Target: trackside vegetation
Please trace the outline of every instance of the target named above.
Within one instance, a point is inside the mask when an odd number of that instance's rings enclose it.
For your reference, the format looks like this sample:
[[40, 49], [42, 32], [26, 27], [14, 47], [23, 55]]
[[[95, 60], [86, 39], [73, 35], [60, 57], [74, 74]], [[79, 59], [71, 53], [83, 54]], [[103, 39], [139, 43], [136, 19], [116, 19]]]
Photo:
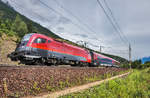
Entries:
[[150, 98], [150, 68], [145, 68], [147, 69], [139, 70], [134, 70], [129, 76], [114, 80], [112, 80], [106, 83], [104, 83], [100, 85], [89, 89], [83, 92], [75, 93], [68, 95], [60, 97], [61, 98]]
[[120, 74], [130, 71], [128, 69], [120, 68], [83, 68], [77, 67], [79, 68], [65, 67], [61, 67], [63, 68], [57, 67], [42, 67], [44, 66], [38, 67], [31, 66], [29, 67], [10, 67], [12, 68], [5, 67], [1, 67], [0, 72], [0, 98], [6, 97], [11, 98], [16, 98], [31, 95], [35, 95], [46, 92], [52, 92], [62, 90], [67, 88], [72, 87], [79, 85], [81, 85], [92, 82], [105, 79]]
[[140, 58], [139, 60], [136, 60], [132, 62], [131, 67], [135, 69], [142, 69], [150, 67], [150, 62], [145, 62], [143, 65]]

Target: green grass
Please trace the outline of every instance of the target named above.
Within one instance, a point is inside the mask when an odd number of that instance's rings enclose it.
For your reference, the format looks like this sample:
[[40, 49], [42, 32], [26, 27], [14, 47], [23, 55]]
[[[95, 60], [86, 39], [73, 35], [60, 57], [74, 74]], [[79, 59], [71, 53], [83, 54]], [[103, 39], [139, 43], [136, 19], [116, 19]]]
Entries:
[[134, 70], [132, 74], [131, 74], [127, 77], [122, 78], [114, 80], [112, 80], [106, 83], [104, 83], [100, 85], [89, 89], [83, 92], [75, 93], [68, 95], [60, 97], [61, 98], [150, 98], [150, 68], [146, 68], [148, 69], [138, 70]]

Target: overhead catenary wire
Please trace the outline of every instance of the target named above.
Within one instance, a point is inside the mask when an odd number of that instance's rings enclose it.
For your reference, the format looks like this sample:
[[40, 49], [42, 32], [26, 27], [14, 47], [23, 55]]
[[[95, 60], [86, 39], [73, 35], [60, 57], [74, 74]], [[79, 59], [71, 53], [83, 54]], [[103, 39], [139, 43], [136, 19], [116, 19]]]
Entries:
[[104, 2], [106, 6], [109, 11], [111, 16], [112, 16], [113, 21], [114, 21], [116, 26], [117, 26], [119, 30], [119, 34], [120, 32], [124, 37], [127, 42], [128, 42], [129, 46], [129, 51], [128, 49], [129, 57], [129, 64], [131, 69], [131, 61], [132, 63], [131, 58], [131, 46], [129, 41], [122, 31], [114, 16], [112, 11], [111, 10], [111, 9], [107, 3], [106, 0], [104, 0]]
[[[85, 23], [75, 15], [69, 10], [67, 9], [60, 3], [56, 0], [52, 0], [58, 5], [65, 11], [72, 16], [80, 23], [82, 23], [82, 25], [84, 25], [87, 29], [91, 31], [93, 35], [94, 34], [96, 36], [97, 36], [96, 33], [98, 33], [94, 31], [90, 26]], [[98, 38], [97, 40], [101, 42]]]
[[[64, 10], [72, 16], [79, 22], [81, 23], [86, 27], [92, 32], [94, 33], [92, 34], [96, 34], [95, 31], [92, 30], [91, 27], [90, 27], [86, 24], [84, 23], [76, 16], [69, 10], [62, 6], [57, 0], [52, 0]], [[121, 29], [113, 16], [113, 14], [111, 10], [109, 9], [111, 12], [113, 19], [115, 22], [115, 23], [119, 29], [119, 33], [123, 31], [121, 31]], [[87, 43], [95, 47], [100, 47], [98, 46], [93, 44]], [[124, 38], [128, 39], [126, 37]], [[122, 33], [122, 34], [123, 34], [124, 33]], [[120, 36], [121, 36], [121, 35], [120, 34]], [[129, 40], [127, 40], [127, 41], [128, 41]]]
[[[109, 46], [110, 47], [106, 46], [101, 46], [95, 45], [89, 42], [88, 43], [88, 44], [94, 47], [98, 48], [98, 52], [100, 49], [100, 52], [104, 53], [106, 52], [118, 54], [124, 54], [122, 55], [127, 54], [128, 54], [128, 50], [125, 50], [115, 49]], [[102, 52], [102, 48], [104, 48], [104, 51]]]
[[[40, 0], [37, 0], [43, 5], [57, 14], [61, 16], [65, 16], [63, 14], [57, 11], [51, 7], [47, 5], [47, 4]], [[72, 24], [79, 28], [81, 30], [85, 32], [90, 32], [84, 29], [84, 28], [79, 25], [75, 23], [70, 20]]]
[[113, 27], [118, 33], [115, 34], [119, 35], [120, 38], [125, 45], [129, 45], [128, 44], [122, 37], [120, 33], [117, 28], [113, 22], [111, 18], [107, 13], [105, 9], [100, 1], [101, 0], [97, 0], [98, 4], [103, 11], [109, 21]]
[[129, 42], [128, 38], [123, 34], [125, 33], [121, 30], [120, 26], [116, 20], [113, 13], [106, 0], [103, 0], [108, 10], [109, 11], [112, 18], [120, 33], [122, 33], [122, 34], [127, 42], [129, 43]]

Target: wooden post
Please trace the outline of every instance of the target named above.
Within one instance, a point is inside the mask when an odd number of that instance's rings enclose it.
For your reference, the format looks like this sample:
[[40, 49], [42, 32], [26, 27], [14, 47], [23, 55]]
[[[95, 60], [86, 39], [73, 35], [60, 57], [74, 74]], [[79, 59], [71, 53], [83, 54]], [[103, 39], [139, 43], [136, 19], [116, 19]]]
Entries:
[[8, 91], [6, 78], [4, 78], [3, 81], [4, 92], [7, 97]]

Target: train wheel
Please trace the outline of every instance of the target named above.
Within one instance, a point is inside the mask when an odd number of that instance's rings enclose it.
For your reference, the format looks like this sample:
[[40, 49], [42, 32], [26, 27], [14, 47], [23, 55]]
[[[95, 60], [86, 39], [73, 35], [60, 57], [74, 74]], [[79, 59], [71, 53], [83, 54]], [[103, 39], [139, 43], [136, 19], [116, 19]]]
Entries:
[[55, 58], [54, 60], [53, 58], [52, 63], [54, 66], [58, 66], [57, 62], [58, 64], [58, 62]]
[[41, 66], [45, 65], [46, 61], [44, 58], [39, 58], [41, 59], [37, 59], [35, 63], [37, 65], [41, 65]]
[[75, 64], [69, 64], [73, 67], [75, 67], [77, 65]]
[[36, 63], [32, 60], [20, 60], [20, 63], [27, 65], [34, 65]]

